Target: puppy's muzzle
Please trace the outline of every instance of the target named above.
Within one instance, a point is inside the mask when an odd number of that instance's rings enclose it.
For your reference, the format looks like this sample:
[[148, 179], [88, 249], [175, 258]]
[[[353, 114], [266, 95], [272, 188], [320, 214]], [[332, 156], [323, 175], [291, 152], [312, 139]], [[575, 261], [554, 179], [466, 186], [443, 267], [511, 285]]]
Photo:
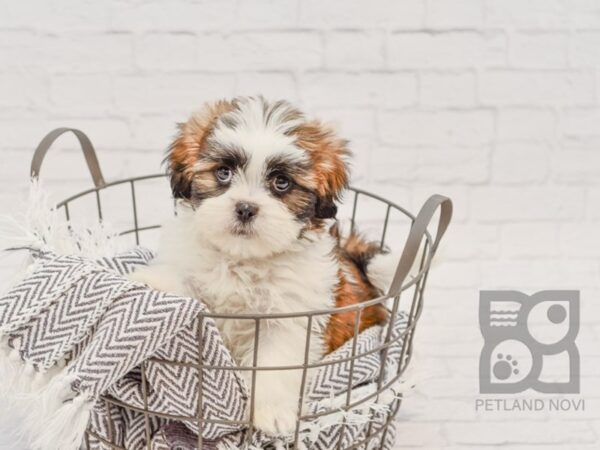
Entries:
[[248, 223], [252, 221], [256, 216], [258, 214], [259, 208], [256, 204], [244, 202], [238, 202], [235, 207], [235, 212], [238, 220], [242, 223]]

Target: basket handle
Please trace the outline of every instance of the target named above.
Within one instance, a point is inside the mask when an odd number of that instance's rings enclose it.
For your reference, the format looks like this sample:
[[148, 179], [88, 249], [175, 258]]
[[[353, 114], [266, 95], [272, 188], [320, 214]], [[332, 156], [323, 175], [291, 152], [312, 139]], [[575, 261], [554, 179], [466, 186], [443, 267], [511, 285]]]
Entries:
[[431, 196], [424, 204], [413, 222], [387, 296], [394, 297], [399, 295], [405, 279], [412, 267], [430, 222], [438, 208], [440, 208], [440, 215], [436, 235], [430, 251], [431, 258], [433, 257], [442, 238], [451, 220], [453, 207], [450, 199], [444, 196], [436, 194]]
[[68, 132], [72, 132], [77, 137], [84, 155], [86, 162], [96, 188], [104, 187], [106, 184], [101, 171], [95, 150], [88, 136], [78, 129], [68, 128], [57, 128], [46, 135], [41, 141], [35, 151], [32, 160], [30, 173], [32, 178], [39, 178], [40, 169], [45, 156], [51, 145], [62, 135]]

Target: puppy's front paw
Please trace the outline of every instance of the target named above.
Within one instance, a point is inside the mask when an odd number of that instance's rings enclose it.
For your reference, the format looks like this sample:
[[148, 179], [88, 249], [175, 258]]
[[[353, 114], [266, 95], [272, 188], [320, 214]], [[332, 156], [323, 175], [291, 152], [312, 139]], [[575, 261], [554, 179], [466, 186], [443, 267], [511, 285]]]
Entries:
[[269, 435], [274, 436], [279, 436], [290, 435], [295, 432], [297, 420], [297, 407], [291, 407], [291, 405], [280, 404], [274, 399], [272, 404], [267, 403], [255, 406], [254, 423], [255, 427]]

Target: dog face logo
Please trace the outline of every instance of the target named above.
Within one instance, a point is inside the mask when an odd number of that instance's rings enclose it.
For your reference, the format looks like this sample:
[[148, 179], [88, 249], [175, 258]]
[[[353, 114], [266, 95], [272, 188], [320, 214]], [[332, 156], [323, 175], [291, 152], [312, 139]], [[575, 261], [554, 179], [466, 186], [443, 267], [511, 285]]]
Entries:
[[512, 394], [532, 389], [542, 393], [579, 393], [579, 371], [580, 361], [575, 339], [579, 330], [579, 291], [542, 291], [530, 296], [517, 291], [481, 291], [480, 296], [479, 323], [484, 340], [484, 345], [480, 357], [480, 392]]

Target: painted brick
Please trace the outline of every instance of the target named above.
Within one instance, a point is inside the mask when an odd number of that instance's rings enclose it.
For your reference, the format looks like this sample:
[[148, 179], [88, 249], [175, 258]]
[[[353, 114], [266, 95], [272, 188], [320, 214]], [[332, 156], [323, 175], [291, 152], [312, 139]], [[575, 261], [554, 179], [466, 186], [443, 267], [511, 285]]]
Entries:
[[236, 12], [236, 2], [232, 0], [224, 0], [216, 2], [204, 0], [196, 2], [180, 2], [176, 0], [147, 0], [142, 2], [120, 3], [114, 2], [111, 18], [111, 26], [116, 30], [157, 31], [180, 31], [221, 30], [226, 27], [233, 26]]
[[322, 40], [317, 34], [303, 31], [291, 31], [289, 32], [252, 32], [235, 34], [231, 39], [233, 57], [238, 70], [280, 70], [284, 69], [295, 70], [317, 69], [323, 66], [323, 55]]
[[579, 71], [554, 71], [550, 72], [532, 71], [496, 70], [482, 73], [479, 82], [481, 100], [484, 104], [526, 106], [533, 104], [540, 105], [584, 105], [593, 103], [594, 95], [594, 78], [589, 72]]
[[417, 100], [417, 82], [414, 74], [406, 73], [342, 73], [316, 72], [300, 77], [300, 97], [303, 103], [320, 107], [348, 107], [381, 105], [388, 108], [398, 108], [415, 104]]
[[441, 73], [436, 72], [432, 73], [423, 73], [420, 78], [420, 104], [430, 107], [472, 107], [476, 105], [476, 78], [474, 73], [468, 72], [445, 72]]
[[198, 57], [197, 52], [196, 37], [190, 33], [171, 34], [165, 33], [152, 33], [143, 35], [136, 40], [134, 44], [136, 64], [143, 70], [150, 70], [171, 71], [191, 69], [196, 67]]
[[481, 27], [484, 21], [484, 2], [477, 0], [457, 0], [450, 2], [443, 0], [428, 0], [427, 5], [427, 17], [426, 21], [427, 25], [433, 28], [477, 28]]
[[556, 423], [531, 420], [529, 421], [520, 421], [520, 426], [516, 427], [507, 422], [478, 422], [470, 424], [456, 424], [448, 430], [452, 441], [465, 445], [474, 444], [505, 445], [511, 448], [514, 444], [551, 443], [562, 443], [571, 445], [582, 443], [593, 443], [596, 439], [593, 431], [590, 426], [585, 423], [564, 421], [557, 421]]
[[364, 69], [371, 70], [383, 67], [384, 63], [384, 34], [381, 32], [361, 32], [346, 31], [342, 32], [335, 32], [327, 35], [325, 39], [325, 59], [327, 67], [353, 69]]
[[600, 235], [597, 231], [596, 225], [592, 224], [572, 223], [574, 224], [564, 224], [560, 226], [560, 246], [561, 254], [571, 257], [587, 257], [597, 259], [598, 248], [600, 248]]
[[559, 152], [555, 152], [552, 156], [552, 176], [559, 182], [566, 182], [576, 184], [600, 184], [600, 154], [596, 151], [591, 149], [585, 150], [569, 149], [565, 149]]
[[418, 152], [418, 158], [419, 162], [415, 171], [415, 181], [425, 184], [430, 183], [432, 179], [441, 184], [445, 183], [452, 184], [481, 184], [487, 182], [490, 176], [490, 166], [489, 161], [490, 149], [483, 147], [476, 147], [472, 148], [464, 147], [457, 148], [452, 146], [446, 146], [442, 148], [422, 149]]
[[49, 70], [66, 73], [75, 72], [91, 73], [96, 72], [109, 72], [130, 70], [134, 67], [133, 52], [133, 40], [130, 34], [124, 33], [113, 33], [103, 34], [99, 33], [89, 34], [68, 34], [52, 35], [42, 40], [45, 50], [42, 55], [42, 60]]
[[405, 68], [463, 68], [477, 66], [499, 65], [504, 63], [506, 58], [506, 41], [503, 35], [499, 33], [482, 33], [470, 31], [452, 31], [439, 33], [423, 32], [399, 32], [391, 35], [388, 44], [388, 63], [390, 67], [398, 69]]
[[291, 0], [283, 2], [275, 0], [245, 0], [237, 4], [237, 8], [235, 16], [235, 26], [244, 29], [244, 28], [259, 29], [269, 27], [280, 29], [286, 27], [294, 27], [297, 21], [298, 0]]
[[559, 255], [558, 244], [558, 226], [545, 225], [541, 227], [539, 223], [523, 223], [519, 224], [506, 224], [502, 229], [501, 244], [503, 257], [522, 259], [544, 257], [556, 257]]
[[425, 14], [425, 4], [423, 0], [407, 0], [399, 2], [394, 0], [373, 0], [367, 7], [362, 0], [335, 0], [324, 2], [317, 0], [305, 0], [300, 3], [299, 21], [302, 26], [325, 28], [334, 27], [348, 27], [371, 28], [375, 27], [398, 28], [417, 28], [423, 25]]
[[262, 95], [270, 99], [285, 99], [292, 102], [297, 102], [298, 98], [297, 86], [293, 75], [289, 73], [271, 72], [240, 72], [236, 78], [235, 95]]
[[555, 139], [557, 124], [554, 112], [550, 109], [512, 108], [501, 108], [498, 112], [497, 137], [502, 140], [538, 140], [551, 141]]
[[577, 66], [588, 66], [597, 67], [600, 63], [600, 55], [598, 51], [598, 47], [600, 44], [600, 32], [596, 31], [588, 31], [574, 33], [571, 38], [570, 57], [571, 63]]
[[494, 27], [543, 28], [553, 28], [566, 27], [568, 23], [568, 3], [561, 0], [485, 0], [486, 16], [486, 25]]
[[54, 75], [50, 81], [50, 95], [53, 108], [67, 114], [71, 114], [74, 110], [83, 113], [96, 115], [103, 114], [114, 114], [114, 91], [111, 77], [105, 74], [96, 74]]
[[554, 69], [567, 66], [568, 56], [568, 34], [564, 33], [548, 32], [518, 32], [510, 37], [510, 46], [509, 59], [511, 67], [526, 68], [550, 68]]
[[592, 107], [590, 108], [579, 108], [563, 110], [561, 116], [561, 126], [562, 132], [565, 137], [580, 140], [588, 138], [600, 137], [600, 131], [597, 125], [600, 120], [600, 108], [596, 107]]
[[472, 189], [472, 207], [476, 214], [475, 220], [485, 222], [515, 222], [532, 220], [551, 221], [578, 220], [583, 216], [584, 202], [583, 189], [572, 187], [529, 187], [525, 190], [521, 187], [495, 187], [478, 187]]
[[549, 170], [548, 155], [552, 150], [548, 145], [535, 143], [511, 142], [499, 142], [494, 150], [492, 157], [492, 166], [491, 170], [493, 182], [500, 184], [520, 184], [528, 186], [541, 183], [547, 178]]
[[480, 145], [489, 143], [493, 140], [494, 128], [494, 119], [491, 111], [481, 110], [451, 111], [415, 111], [385, 112], [381, 114], [379, 127], [383, 141], [391, 143], [402, 143], [406, 145], [425, 145], [443, 143], [447, 145], [457, 144]]
[[43, 107], [47, 102], [48, 95], [43, 76], [38, 75], [34, 73], [0, 73], [0, 107]]
[[135, 112], [148, 112], [161, 113], [178, 111], [182, 117], [186, 117], [193, 111], [200, 108], [205, 102], [231, 96], [234, 92], [235, 78], [233, 74], [224, 74], [216, 76], [200, 73], [180, 73], [148, 77], [142, 76], [124, 76], [117, 79], [115, 83], [115, 95], [117, 106], [123, 110]]

